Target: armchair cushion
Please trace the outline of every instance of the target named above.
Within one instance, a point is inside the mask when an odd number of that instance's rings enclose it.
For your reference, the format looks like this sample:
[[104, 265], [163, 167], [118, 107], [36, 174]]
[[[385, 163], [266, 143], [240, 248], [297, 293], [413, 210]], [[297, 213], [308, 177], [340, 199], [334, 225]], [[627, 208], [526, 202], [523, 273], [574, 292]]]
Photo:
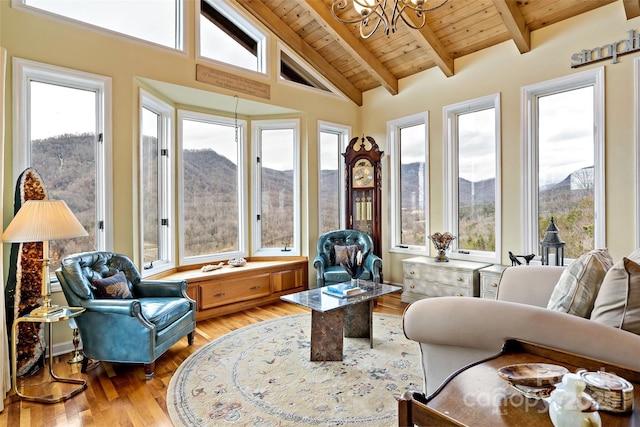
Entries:
[[168, 326], [172, 325], [178, 319], [188, 313], [191, 308], [189, 301], [183, 298], [163, 298], [149, 298], [141, 299], [141, 307], [142, 315], [148, 320], [155, 325], [159, 332]]
[[593, 250], [582, 255], [564, 270], [553, 291], [546, 308], [556, 311], [560, 311], [582, 317], [589, 318], [597, 295], [606, 273], [613, 266], [613, 261], [606, 248]]
[[134, 297], [130, 289], [126, 277], [123, 272], [119, 272], [114, 275], [104, 278], [93, 278], [92, 283], [95, 289], [95, 295], [99, 298], [130, 299]]

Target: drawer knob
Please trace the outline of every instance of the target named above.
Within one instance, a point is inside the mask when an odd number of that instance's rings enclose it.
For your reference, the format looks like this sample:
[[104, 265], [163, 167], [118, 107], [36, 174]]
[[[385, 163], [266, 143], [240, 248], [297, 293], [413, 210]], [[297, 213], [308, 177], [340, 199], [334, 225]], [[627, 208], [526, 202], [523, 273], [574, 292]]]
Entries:
[[213, 296], [215, 297], [222, 297], [226, 294], [222, 292], [223, 293], [218, 293]]
[[456, 296], [460, 297], [465, 296], [461, 293], [457, 293]]
[[457, 281], [460, 282], [464, 281], [464, 278], [460, 277], [459, 278], [458, 276]]
[[410, 286], [411, 289], [414, 289], [415, 287], [414, 283], [413, 285], [412, 283]]
[[413, 275], [416, 273], [414, 271], [410, 271], [410, 274]]
[[491, 287], [496, 287], [499, 285], [495, 282], [493, 282], [492, 284], [491, 282]]
[[257, 290], [261, 288], [261, 286], [259, 285], [257, 285], [252, 287], [251, 286], [250, 290]]

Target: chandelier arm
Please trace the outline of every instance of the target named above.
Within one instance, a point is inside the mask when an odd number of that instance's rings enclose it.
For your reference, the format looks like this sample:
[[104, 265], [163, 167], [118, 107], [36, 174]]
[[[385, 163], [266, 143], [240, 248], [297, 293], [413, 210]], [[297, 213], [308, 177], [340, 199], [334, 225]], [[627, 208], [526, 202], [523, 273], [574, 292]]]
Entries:
[[376, 12], [377, 20], [371, 31], [367, 33], [364, 32], [364, 28], [369, 26], [368, 21], [369, 17], [364, 18], [360, 22], [360, 34], [362, 38], [367, 39], [373, 35], [379, 27], [381, 22], [384, 23], [385, 33], [387, 35], [389, 31], [389, 27], [387, 19]]
[[[424, 27], [426, 23], [426, 15], [419, 10], [420, 9], [415, 9], [408, 6], [405, 6], [415, 11], [417, 17], [421, 18], [420, 24], [416, 25], [412, 19], [408, 19], [405, 15], [405, 7], [403, 7], [399, 10], [397, 15], [401, 18], [404, 23], [411, 28], [416, 30], [420, 29]], [[397, 16], [393, 23], [394, 32], [397, 20]], [[394, 9], [394, 13], [396, 12]]]
[[[361, 16], [355, 19], [351, 20], [343, 19], [337, 15], [336, 9], [341, 11], [346, 9], [348, 4], [348, 0], [333, 0], [331, 7], [331, 12], [334, 18], [338, 21], [345, 24], [355, 24], [360, 23], [366, 20], [373, 14], [381, 16], [377, 10], [372, 10], [372, 12], [365, 16]], [[363, 3], [358, 2], [359, 5]], [[354, 1], [358, 0], [351, 0]]]

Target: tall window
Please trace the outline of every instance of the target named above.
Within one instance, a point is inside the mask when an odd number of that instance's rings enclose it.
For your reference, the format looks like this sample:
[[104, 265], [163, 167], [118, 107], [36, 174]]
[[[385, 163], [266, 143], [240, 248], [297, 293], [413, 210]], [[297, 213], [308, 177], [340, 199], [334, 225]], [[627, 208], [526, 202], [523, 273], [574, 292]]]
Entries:
[[552, 216], [556, 222], [561, 239], [565, 241], [565, 258], [573, 259], [588, 250], [605, 246], [604, 173], [604, 118], [603, 109], [604, 89], [603, 84], [604, 72], [601, 68], [522, 88], [527, 133], [523, 137], [526, 160], [525, 187], [525, 251], [539, 254], [539, 243], [542, 239]]
[[349, 137], [349, 127], [322, 122], [319, 125], [319, 186], [318, 190], [319, 202], [319, 234], [342, 228], [344, 221], [344, 159], [342, 155], [346, 148]]
[[447, 166], [447, 185], [445, 191], [445, 229], [457, 237], [453, 245], [457, 250], [452, 257], [498, 262], [500, 254], [500, 151], [500, 95], [496, 94], [444, 107]]
[[111, 169], [106, 159], [110, 144], [110, 138], [106, 131], [110, 118], [104, 113], [109, 110], [111, 82], [108, 78], [14, 58], [14, 75], [21, 77], [14, 80], [14, 93], [17, 103], [17, 110], [14, 114], [14, 179], [27, 167], [35, 168], [42, 177], [49, 199], [64, 200], [88, 232], [89, 237], [52, 241], [50, 245], [51, 271], [57, 269], [62, 258], [73, 253], [99, 249], [103, 250], [107, 247], [106, 229], [110, 230], [111, 221], [106, 209], [108, 197], [106, 193], [105, 183], [109, 181], [106, 171]]
[[246, 126], [244, 121], [191, 112], [179, 111], [180, 161], [181, 180], [179, 184], [181, 225], [180, 230], [181, 264], [188, 264], [218, 260], [245, 255], [246, 247], [246, 187], [244, 130]]
[[254, 174], [255, 178], [254, 185], [254, 251], [261, 254], [284, 255], [300, 255], [300, 193], [299, 150], [300, 143], [299, 120], [295, 120], [280, 120], [256, 121], [252, 122], [253, 132]]
[[173, 210], [172, 189], [171, 159], [173, 151], [173, 108], [169, 105], [152, 96], [145, 91], [141, 91], [141, 115], [140, 119], [141, 137], [140, 145], [141, 149], [140, 188], [141, 212], [141, 242], [142, 258], [144, 266], [144, 275], [153, 274], [173, 266], [173, 242], [171, 230], [175, 229], [172, 214]]
[[265, 46], [266, 36], [259, 31], [247, 20], [232, 8], [223, 2], [211, 0], [200, 0], [200, 32], [199, 43], [201, 56], [253, 71], [265, 73]]
[[29, 10], [41, 10], [50, 14], [54, 14], [119, 33], [175, 49], [182, 49], [182, 42], [183, 0], [110, 1], [75, 0], [71, 1], [31, 0], [13, 0], [14, 6], [25, 7]]
[[427, 181], [428, 177], [428, 113], [422, 113], [389, 122], [387, 126], [392, 156], [391, 169], [392, 191], [391, 195], [393, 208], [391, 218], [393, 232], [391, 246], [393, 251], [412, 250], [425, 251], [425, 246], [429, 244], [426, 237], [428, 233], [428, 203], [429, 197]]

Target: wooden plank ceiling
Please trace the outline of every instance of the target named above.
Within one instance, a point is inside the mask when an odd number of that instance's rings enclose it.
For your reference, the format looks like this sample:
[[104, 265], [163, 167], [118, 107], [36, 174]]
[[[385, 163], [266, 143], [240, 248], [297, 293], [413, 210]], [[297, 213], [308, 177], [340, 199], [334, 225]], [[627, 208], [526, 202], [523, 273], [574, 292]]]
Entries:
[[[343, 24], [334, 19], [331, 12], [332, 0], [237, 0], [247, 11], [273, 32], [294, 51], [344, 94], [358, 105], [362, 105], [362, 92], [382, 86], [391, 94], [398, 94], [398, 80], [436, 66], [448, 77], [455, 75], [454, 60], [455, 59], [511, 39], [522, 54], [531, 50], [530, 32], [617, 1], [623, 4], [627, 20], [640, 15], [640, 0], [449, 0], [442, 6], [426, 14], [426, 26], [419, 30], [411, 29], [399, 19], [396, 32], [386, 36], [381, 27], [368, 39], [361, 38], [357, 24]], [[349, 4], [342, 17], [351, 18], [357, 15]], [[387, 0], [388, 14], [395, 0]], [[426, 4], [442, 2], [440, 0], [426, 0]]]

